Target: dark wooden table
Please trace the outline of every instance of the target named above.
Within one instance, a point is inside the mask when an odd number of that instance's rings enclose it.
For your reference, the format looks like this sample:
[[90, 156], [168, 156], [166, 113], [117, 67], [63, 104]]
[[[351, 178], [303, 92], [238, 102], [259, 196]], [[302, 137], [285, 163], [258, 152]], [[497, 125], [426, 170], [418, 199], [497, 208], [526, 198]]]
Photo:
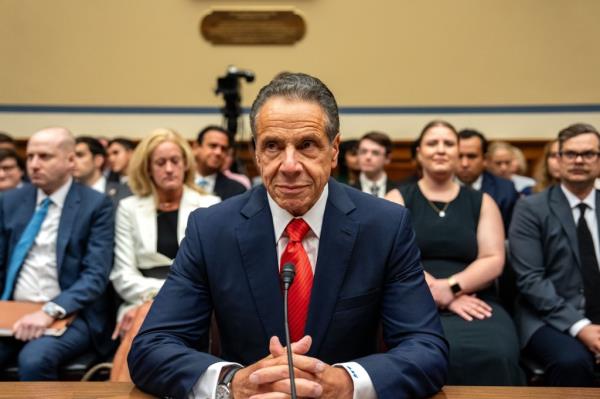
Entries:
[[[153, 397], [142, 392], [129, 383], [93, 382], [0, 382], [0, 398], [63, 399], [148, 399]], [[557, 388], [535, 387], [483, 387], [447, 386], [439, 393], [433, 396], [432, 399], [585, 399], [600, 398], [600, 388]]]

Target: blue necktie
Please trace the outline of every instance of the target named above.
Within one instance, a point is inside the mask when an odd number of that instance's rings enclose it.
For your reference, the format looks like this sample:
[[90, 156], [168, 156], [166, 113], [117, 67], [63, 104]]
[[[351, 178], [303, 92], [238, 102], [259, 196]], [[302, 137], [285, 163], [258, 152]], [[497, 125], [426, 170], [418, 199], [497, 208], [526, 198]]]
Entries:
[[34, 214], [25, 229], [16, 246], [10, 259], [7, 271], [6, 282], [2, 295], [1, 300], [9, 300], [13, 290], [16, 278], [23, 263], [36, 237], [47, 214], [49, 205], [51, 202], [47, 196], [42, 202], [40, 206]]
[[208, 182], [207, 180], [203, 178], [199, 178], [196, 183], [198, 186], [205, 190], [207, 190], [208, 186]]

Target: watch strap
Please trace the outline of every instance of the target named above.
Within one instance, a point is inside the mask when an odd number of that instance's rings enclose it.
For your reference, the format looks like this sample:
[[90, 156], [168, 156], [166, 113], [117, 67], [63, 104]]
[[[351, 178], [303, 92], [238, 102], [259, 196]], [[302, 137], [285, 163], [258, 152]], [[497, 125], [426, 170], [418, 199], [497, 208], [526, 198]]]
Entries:
[[218, 385], [225, 385], [229, 388], [234, 377], [237, 371], [238, 371], [242, 368], [238, 366], [233, 365], [235, 366], [229, 366]]

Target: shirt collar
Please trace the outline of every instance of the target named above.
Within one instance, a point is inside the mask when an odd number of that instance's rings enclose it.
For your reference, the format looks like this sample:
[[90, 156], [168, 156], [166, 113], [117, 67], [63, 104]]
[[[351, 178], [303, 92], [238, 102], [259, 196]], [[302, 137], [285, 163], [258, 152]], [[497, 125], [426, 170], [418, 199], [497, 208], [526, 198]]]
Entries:
[[[328, 184], [326, 184], [319, 198], [312, 208], [303, 215], [301, 217], [309, 226], [317, 238], [319, 238], [321, 231], [325, 209], [328, 197]], [[289, 212], [278, 205], [267, 192], [267, 196], [273, 220], [276, 242], [280, 239], [289, 223], [294, 217]]]
[[387, 177], [387, 173], [383, 173], [381, 177], [376, 181], [373, 181], [367, 178], [367, 177], [362, 171], [359, 176], [360, 181], [363, 188], [365, 187], [369, 188], [374, 185], [375, 185], [380, 188], [386, 186]]
[[576, 195], [571, 192], [562, 184], [560, 186], [568, 201], [571, 209], [575, 208], [578, 204], [582, 202], [586, 204], [590, 209], [595, 210], [596, 200], [596, 190], [592, 189], [590, 193], [581, 201]]
[[102, 174], [99, 179], [90, 187], [98, 192], [105, 193], [106, 189], [106, 183], [107, 183], [106, 179]]
[[66, 183], [64, 184], [58, 189], [49, 196], [43, 192], [39, 187], [37, 190], [37, 194], [36, 205], [39, 206], [43, 200], [48, 196], [52, 202], [60, 208], [62, 208], [66, 199], [68, 193], [73, 182], [72, 176], [71, 178], [70, 176]]
[[478, 178], [474, 180], [471, 184], [468, 184], [459, 179], [456, 175], [455, 177], [455, 181], [462, 186], [470, 187], [475, 190], [480, 191], [482, 187], [483, 175], [484, 174], [480, 174]]

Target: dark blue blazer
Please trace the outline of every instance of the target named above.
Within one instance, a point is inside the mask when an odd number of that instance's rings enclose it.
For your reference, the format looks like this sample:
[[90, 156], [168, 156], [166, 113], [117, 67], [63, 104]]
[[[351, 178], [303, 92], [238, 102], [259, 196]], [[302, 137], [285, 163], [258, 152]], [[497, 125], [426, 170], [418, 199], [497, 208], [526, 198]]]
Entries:
[[[309, 354], [328, 363], [356, 361], [368, 372], [380, 399], [404, 397], [427, 397], [438, 391], [446, 379], [448, 346], [444, 338], [437, 310], [425, 281], [409, 213], [405, 208], [361, 192], [329, 179], [329, 194], [324, 217], [306, 331], [314, 339]], [[220, 359], [202, 351], [209, 329], [211, 313], [214, 309], [219, 329], [223, 359], [249, 365], [268, 355], [269, 337], [276, 335], [284, 343], [283, 299], [279, 276], [273, 223], [265, 188], [261, 185], [242, 195], [208, 208], [196, 210], [189, 218], [186, 234], [170, 273], [133, 344], [129, 357], [129, 365], [133, 381], [144, 390], [159, 396], [185, 397], [205, 370]], [[383, 324], [383, 336], [389, 351], [377, 354], [379, 323]]]
[[[114, 318], [105, 299], [105, 293], [113, 257], [114, 227], [112, 204], [108, 197], [89, 188], [74, 182], [66, 197], [63, 210], [60, 218], [56, 248], [58, 275], [61, 292], [53, 301], [65, 309], [69, 315], [77, 311], [88, 325], [96, 348], [101, 355], [106, 355], [111, 347], [109, 335], [114, 324]], [[6, 270], [10, 256], [35, 210], [36, 204], [37, 188], [28, 184], [18, 189], [7, 192], [0, 198], [0, 292], [4, 287]]]
[[519, 199], [519, 194], [516, 190], [513, 182], [509, 180], [494, 175], [484, 170], [483, 175], [481, 191], [485, 192], [491, 196], [499, 207], [502, 217], [506, 234], [508, 234], [508, 229], [512, 216], [513, 209], [517, 200]]

